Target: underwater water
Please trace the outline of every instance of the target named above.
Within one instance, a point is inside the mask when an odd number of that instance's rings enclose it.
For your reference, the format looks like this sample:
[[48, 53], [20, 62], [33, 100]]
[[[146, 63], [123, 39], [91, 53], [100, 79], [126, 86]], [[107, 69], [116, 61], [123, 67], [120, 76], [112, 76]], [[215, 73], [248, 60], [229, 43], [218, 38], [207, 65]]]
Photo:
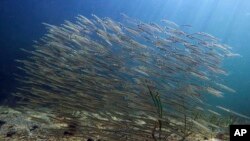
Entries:
[[[249, 93], [250, 89], [250, 50], [248, 46], [250, 43], [250, 2], [246, 0], [205, 0], [201, 1], [197, 0], [80, 0], [68, 1], [64, 0], [38, 1], [31, 0], [23, 1], [11, 0], [13, 1], [2, 0], [0, 3], [0, 98], [2, 105], [7, 105], [18, 106], [18, 102], [21, 98], [16, 98], [13, 94], [25, 99], [26, 98], [32, 101], [24, 101], [24, 105], [33, 106], [38, 103], [38, 105], [51, 108], [53, 104], [60, 105], [61, 100], [66, 109], [75, 108], [79, 109], [84, 106], [89, 105], [86, 111], [90, 112], [94, 110], [94, 106], [96, 106], [96, 110], [100, 110], [104, 107], [119, 111], [120, 108], [126, 111], [129, 106], [123, 109], [122, 106], [130, 103], [144, 103], [136, 108], [147, 110], [150, 99], [144, 98], [140, 102], [140, 96], [129, 94], [138, 92], [139, 90], [146, 91], [147, 87], [143, 88], [129, 85], [137, 84], [145, 79], [158, 83], [169, 83], [168, 88], [169, 92], [176, 93], [178, 97], [178, 92], [183, 93], [188, 92], [188, 90], [181, 91], [177, 88], [187, 84], [195, 84], [202, 86], [202, 88], [208, 86], [206, 90], [212, 93], [212, 95], [204, 94], [200, 91], [202, 101], [212, 106], [209, 108], [217, 112], [221, 109], [235, 115], [248, 120], [249, 124], [250, 110], [249, 106], [250, 97]], [[169, 28], [169, 33], [179, 35], [182, 30], [186, 39], [188, 33], [201, 33], [202, 37], [204, 32], [213, 35], [217, 39], [209, 38], [215, 42], [222, 45], [226, 44], [230, 46], [230, 53], [235, 54], [241, 54], [234, 57], [223, 57], [221, 65], [226, 72], [225, 75], [214, 75], [208, 70], [204, 70], [194, 65], [195, 71], [198, 70], [205, 76], [198, 75], [202, 80], [206, 81], [206, 77], [211, 78], [211, 82], [207, 83], [200, 81], [189, 80], [191, 77], [187, 70], [183, 70], [182, 66], [176, 67], [177, 76], [168, 76], [172, 81], [168, 82], [167, 78], [160, 80], [155, 80], [157, 75], [153, 76], [155, 73], [164, 74], [174, 66], [176, 60], [165, 60], [154, 54], [158, 54], [162, 55], [164, 51], [155, 49], [153, 45], [163, 47], [161, 43], [150, 45], [158, 39], [163, 36], [163, 32], [157, 34], [155, 25], [154, 30], [150, 31], [149, 23], [156, 23], [164, 27], [161, 23], [162, 18], [175, 23], [179, 26], [177, 31], [173, 32], [176, 27]], [[99, 41], [98, 36], [105, 39], [110, 37], [104, 33], [96, 30], [92, 31], [93, 27], [87, 23], [84, 18], [80, 18], [79, 22], [84, 21], [88, 30], [94, 33], [88, 36], [89, 32], [80, 32], [79, 36], [83, 37], [87, 36], [90, 40], [99, 44], [105, 47], [110, 45], [111, 53], [104, 48], [102, 53], [107, 53], [112, 59], [101, 56], [96, 48], [93, 52], [79, 49], [74, 41], [80, 37], [73, 37], [79, 33], [75, 31], [64, 31], [71, 34], [65, 36], [69, 38], [59, 37], [55, 31], [60, 30], [64, 30], [49, 25], [62, 26], [66, 20], [75, 24], [77, 15], [82, 15], [89, 19], [93, 19], [92, 13], [107, 23], [104, 29], [102, 25], [97, 19], [95, 22], [99, 29], [108, 33], [108, 25], [115, 25], [111, 29], [110, 34], [121, 39], [127, 43], [132, 47], [137, 45], [140, 50], [123, 47], [126, 51], [122, 52], [123, 48], [113, 48], [114, 44], [123, 45], [118, 41], [110, 41], [112, 45], [106, 40]], [[132, 38], [137, 42], [150, 47], [151, 51], [146, 50], [138, 44], [133, 44], [126, 39], [132, 34], [123, 34], [117, 33], [120, 26], [122, 30], [132, 27], [148, 34], [150, 38]], [[151, 96], [160, 119], [167, 115], [161, 113], [168, 110], [168, 106], [162, 106], [160, 101], [169, 102], [164, 97], [160, 90], [152, 90]], [[122, 97], [106, 97], [102, 95], [95, 96], [94, 100], [87, 96], [78, 93], [88, 91], [91, 91], [87, 95], [98, 92], [98, 88], [93, 88], [88, 85], [101, 85], [104, 89], [108, 89], [107, 83], [112, 85], [113, 92]], [[188, 55], [185, 57], [193, 59], [206, 68], [205, 62], [210, 59], [200, 60], [201, 55], [212, 54], [219, 60], [211, 59], [212, 63], [221, 60], [221, 55], [229, 56], [228, 50], [223, 48], [222, 53], [218, 54], [210, 50], [201, 48], [201, 51], [197, 58]], [[81, 73], [79, 68], [86, 64], [87, 67], [94, 67], [97, 71], [92, 74], [85, 69], [82, 74], [89, 74], [90, 79], [78, 86], [74, 81], [74, 77], [78, 78]], [[42, 46], [51, 45], [55, 41], [60, 42], [59, 46], [65, 45], [71, 48], [76, 48], [73, 52], [60, 50], [58, 55], [51, 50], [43, 50]], [[104, 60], [104, 64], [121, 63], [126, 70], [122, 71], [114, 65], [110, 67], [115, 71], [99, 71], [103, 69], [99, 64], [95, 66], [99, 60]], [[207, 85], [218, 82], [226, 86], [227, 91], [223, 92], [223, 98], [220, 97], [220, 92]], [[45, 68], [49, 70], [48, 72], [59, 73], [61, 68], [65, 68], [65, 72], [51, 80], [38, 78], [40, 76], [45, 78], [50, 75]], [[151, 67], [155, 59], [161, 59], [163, 64], [161, 69], [157, 70], [152, 67], [155, 72], [151, 72]], [[175, 50], [179, 45], [173, 46], [175, 48], [165, 51], [173, 55], [172, 53], [182, 53], [185, 55], [191, 52], [181, 48], [179, 52]], [[65, 91], [69, 88], [60, 82], [67, 82], [72, 89], [67, 100], [59, 97], [66, 97]], [[122, 82], [108, 82], [111, 78], [124, 80], [127, 87], [119, 86]], [[84, 98], [89, 99], [82, 102], [85, 104], [73, 105], [68, 103], [73, 102], [80, 102], [74, 99]], [[143, 63], [136, 54], [145, 53], [141, 54], [150, 65], [139, 65]], [[91, 81], [97, 73], [110, 79], [104, 79], [98, 78], [95, 83]], [[46, 57], [34, 54], [34, 50], [49, 52], [48, 54], [44, 53]], [[45, 98], [39, 103], [39, 99], [35, 99], [41, 95], [52, 95], [51, 97]], [[50, 34], [55, 37], [39, 41], [45, 34]], [[195, 44], [195, 40], [191, 38], [186, 42], [179, 41], [185, 45], [186, 43]], [[40, 85], [30, 94], [26, 91], [33, 90], [33, 85]], [[123, 13], [131, 18], [124, 20], [120, 13]], [[176, 35], [169, 39], [173, 42], [178, 42]], [[63, 66], [58, 70], [53, 68], [57, 63]], [[116, 104], [122, 101], [120, 106], [113, 108], [112, 104]], [[183, 61], [179, 63], [188, 66], [190, 62]], [[47, 66], [41, 63], [48, 61], [51, 66]], [[66, 58], [65, 64], [61, 61], [55, 62], [56, 59], [63, 60]], [[78, 61], [86, 59], [88, 61], [83, 64]], [[154, 125], [154, 122], [145, 120], [150, 125]], [[69, 58], [75, 55], [79, 55], [79, 58]], [[71, 65], [77, 68], [69, 68], [65, 65]], [[33, 84], [27, 84], [26, 80], [30, 80]], [[64, 114], [66, 118], [68, 113], [59, 113], [59, 115]], [[107, 138], [112, 135], [102, 134]], [[71, 56], [66, 56], [67, 53], [74, 54]], [[198, 126], [201, 124], [191, 120]], [[130, 54], [132, 59], [126, 59]], [[55, 87], [57, 92], [51, 92]], [[130, 118], [138, 118], [133, 116], [126, 116]], [[128, 56], [121, 57], [127, 52]], [[64, 80], [65, 75], [70, 78]], [[161, 99], [156, 93], [159, 91]], [[159, 127], [157, 136], [161, 132]], [[101, 99], [106, 102], [97, 102]], [[136, 25], [131, 27], [132, 23], [136, 23]], [[73, 26], [70, 22], [67, 26]], [[35, 44], [39, 48], [34, 49]], [[88, 133], [95, 135], [99, 133]], [[55, 109], [56, 112], [62, 109]], [[134, 110], [135, 113], [141, 110]], [[28, 60], [28, 63], [22, 60]], [[162, 90], [164, 93], [168, 90]], [[58, 103], [52, 103], [58, 100]], [[117, 101], [113, 103], [108, 101]], [[149, 44], [146, 40], [150, 40]], [[37, 45], [34, 41], [38, 41]], [[52, 60], [45, 59], [47, 57]], [[166, 67], [170, 64], [170, 68]], [[137, 78], [136, 82], [133, 78]], [[129, 93], [125, 93], [126, 89]], [[82, 118], [79, 122], [83, 122]], [[48, 23], [48, 25], [41, 23]]]

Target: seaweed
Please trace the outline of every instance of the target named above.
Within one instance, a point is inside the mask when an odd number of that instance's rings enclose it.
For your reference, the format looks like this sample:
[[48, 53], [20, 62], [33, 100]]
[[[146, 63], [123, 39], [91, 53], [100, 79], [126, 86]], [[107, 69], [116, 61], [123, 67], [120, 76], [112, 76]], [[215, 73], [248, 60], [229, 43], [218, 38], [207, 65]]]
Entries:
[[148, 90], [153, 102], [154, 102], [154, 106], [156, 107], [158, 116], [158, 121], [156, 122], [152, 132], [152, 136], [155, 141], [156, 139], [155, 135], [156, 127], [156, 126], [158, 122], [159, 132], [159, 137], [158, 137], [161, 141], [162, 123], [162, 119], [161, 121], [162, 117], [162, 111], [163, 113], [162, 106], [162, 105], [160, 96], [158, 92], [157, 91], [155, 95], [147, 84], [147, 86]]

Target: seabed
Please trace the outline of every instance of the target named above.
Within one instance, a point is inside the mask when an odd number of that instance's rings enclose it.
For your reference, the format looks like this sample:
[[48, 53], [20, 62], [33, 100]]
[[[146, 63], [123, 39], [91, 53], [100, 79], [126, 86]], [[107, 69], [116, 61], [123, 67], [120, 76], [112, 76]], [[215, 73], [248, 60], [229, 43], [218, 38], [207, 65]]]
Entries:
[[[23, 113], [19, 112], [19, 110], [14, 108], [6, 107], [0, 107], [0, 140], [11, 141], [39, 141], [105, 141], [100, 138], [86, 137], [79, 137], [74, 135], [67, 131], [60, 130], [60, 128], [67, 126], [66, 123], [59, 123], [58, 121], [51, 119], [53, 115], [36, 111], [32, 111], [28, 110], [27, 112]], [[185, 141], [222, 141], [222, 139], [210, 138], [210, 139], [199, 134], [194, 134], [185, 139]], [[183, 140], [174, 133], [168, 137], [167, 141], [178, 141]], [[229, 138], [225, 135], [219, 135], [223, 140], [227, 140]]]

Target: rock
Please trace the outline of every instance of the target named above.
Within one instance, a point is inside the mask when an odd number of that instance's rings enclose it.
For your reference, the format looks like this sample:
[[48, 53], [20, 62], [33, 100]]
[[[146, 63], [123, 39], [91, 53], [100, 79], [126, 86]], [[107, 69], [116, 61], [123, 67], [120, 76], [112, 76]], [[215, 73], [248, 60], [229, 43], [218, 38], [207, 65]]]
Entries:
[[0, 129], [2, 126], [3, 125], [7, 122], [0, 120]]
[[15, 133], [16, 135], [16, 131], [14, 130], [12, 130], [6, 133], [6, 137], [12, 137]]
[[66, 136], [73, 136], [75, 134], [69, 131], [65, 131], [63, 134]]
[[30, 131], [37, 130], [35, 129], [40, 128], [36, 125], [33, 125], [30, 129]]
[[204, 140], [208, 140], [208, 138], [206, 137], [204, 137]]

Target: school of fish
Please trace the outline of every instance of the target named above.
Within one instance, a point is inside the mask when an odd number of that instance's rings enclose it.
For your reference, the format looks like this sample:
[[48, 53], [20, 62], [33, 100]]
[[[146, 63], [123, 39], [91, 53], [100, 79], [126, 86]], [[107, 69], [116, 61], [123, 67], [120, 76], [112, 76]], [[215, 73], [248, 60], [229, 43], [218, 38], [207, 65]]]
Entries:
[[158, 23], [146, 23], [122, 14], [119, 22], [107, 17], [101, 18], [93, 14], [91, 18], [87, 18], [81, 15], [77, 16], [74, 22], [66, 21], [61, 25], [57, 26], [44, 23], [48, 32], [39, 41], [35, 41], [33, 51], [21, 49], [29, 54], [26, 60], [15, 60], [20, 63], [19, 69], [26, 74], [17, 78], [22, 84], [13, 95], [19, 97], [19, 103], [29, 108], [40, 107], [46, 107], [53, 110], [55, 119], [69, 124], [61, 129], [72, 128], [71, 132], [80, 136], [101, 138], [105, 140], [167, 140], [172, 133], [180, 136], [183, 140], [192, 134], [197, 133], [204, 135], [211, 132], [211, 128], [222, 128], [204, 119], [198, 119], [198, 113], [202, 112], [216, 116], [222, 116], [217, 110], [222, 110], [243, 118], [247, 117], [220, 106], [215, 107], [216, 112], [205, 102], [208, 94], [218, 97], [222, 97], [227, 93], [236, 93], [233, 89], [221, 83], [220, 76], [229, 75], [221, 66], [224, 59], [230, 57], [241, 56], [233, 52], [231, 47], [222, 43], [216, 37], [204, 32], [187, 33], [182, 28], [191, 28], [191, 26], [180, 25], [164, 19]]

